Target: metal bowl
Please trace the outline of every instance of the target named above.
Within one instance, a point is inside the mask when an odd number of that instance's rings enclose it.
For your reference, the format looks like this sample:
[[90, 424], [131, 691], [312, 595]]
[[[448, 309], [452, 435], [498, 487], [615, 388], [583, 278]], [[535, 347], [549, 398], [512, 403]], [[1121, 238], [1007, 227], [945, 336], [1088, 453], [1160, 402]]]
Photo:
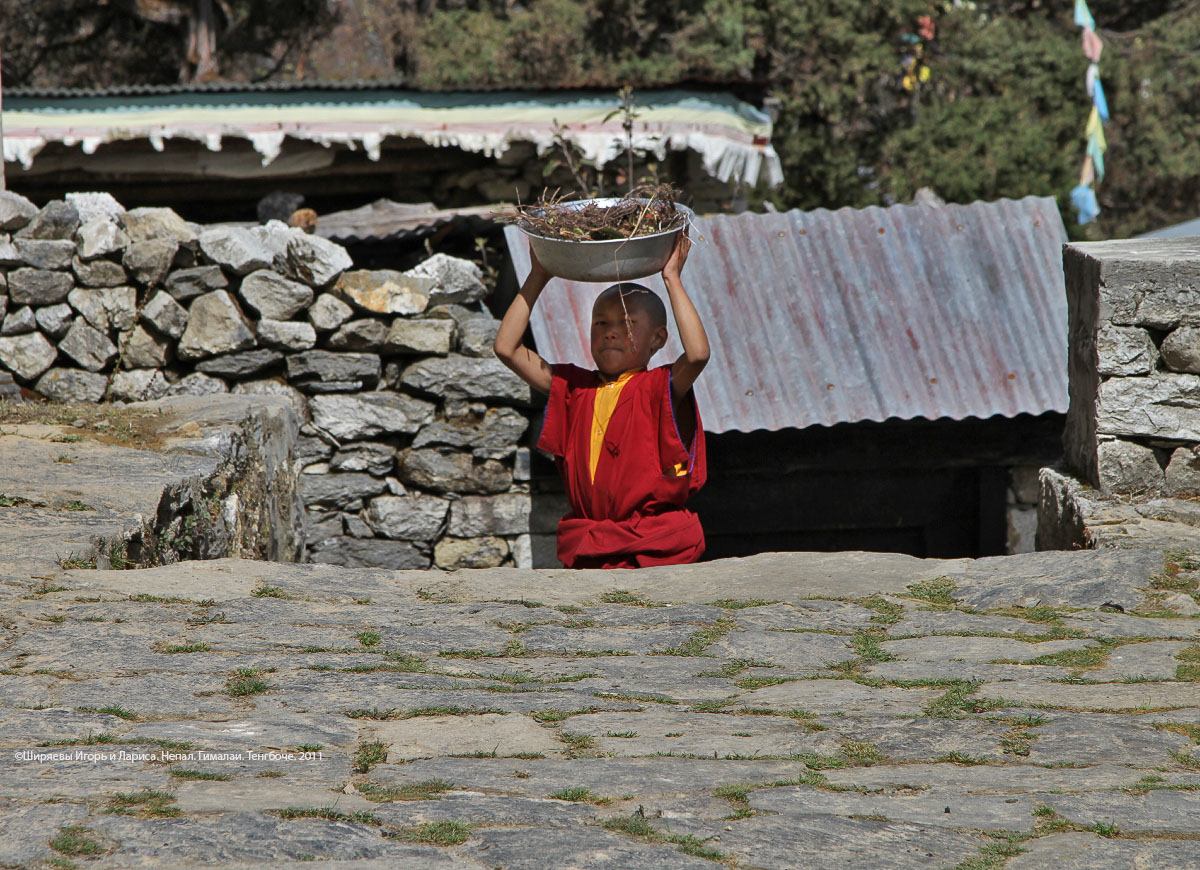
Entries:
[[[676, 203], [676, 209], [687, 217], [687, 222], [681, 227], [658, 233], [633, 238], [596, 241], [555, 239], [537, 235], [518, 223], [518, 227], [528, 237], [530, 246], [539, 261], [550, 274], [568, 280], [581, 282], [608, 283], [644, 278], [661, 272], [674, 248], [676, 236], [694, 220], [694, 213], [685, 206]], [[615, 198], [602, 198], [566, 203], [562, 206], [579, 210], [590, 203], [609, 208], [622, 200]], [[650, 200], [636, 200], [644, 203]]]

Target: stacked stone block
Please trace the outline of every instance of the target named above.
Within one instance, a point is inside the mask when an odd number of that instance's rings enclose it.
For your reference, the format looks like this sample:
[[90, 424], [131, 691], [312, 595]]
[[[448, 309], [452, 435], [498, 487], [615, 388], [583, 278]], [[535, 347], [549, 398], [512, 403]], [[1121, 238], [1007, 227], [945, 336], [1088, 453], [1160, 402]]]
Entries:
[[529, 566], [529, 450], [520, 446], [529, 424], [530, 389], [491, 354], [497, 323], [481, 301], [488, 292], [477, 265], [439, 254], [408, 271], [356, 270], [343, 247], [278, 222], [252, 227], [191, 225], [169, 209], [124, 209], [107, 194], [75, 194], [40, 209], [16, 194], [0, 192], [0, 373], [57, 402], [138, 401], [170, 396], [231, 392], [284, 395], [304, 421], [298, 446], [302, 497], [308, 510], [308, 555], [313, 561], [394, 568]]
[[1152, 239], [1066, 245], [1064, 259], [1069, 307], [1071, 403], [1067, 421], [1066, 460], [1071, 471], [1084, 482], [1104, 492], [1135, 498], [1200, 496], [1200, 288], [1200, 248], [1194, 240]]

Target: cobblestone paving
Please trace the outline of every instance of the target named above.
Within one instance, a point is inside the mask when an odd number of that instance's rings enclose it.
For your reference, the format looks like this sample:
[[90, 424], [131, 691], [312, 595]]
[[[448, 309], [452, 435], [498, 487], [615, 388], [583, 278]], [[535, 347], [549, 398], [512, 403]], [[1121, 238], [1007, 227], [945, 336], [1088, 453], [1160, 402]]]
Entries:
[[136, 571], [68, 571], [0, 585], [1, 866], [10, 867], [284, 867], [316, 860], [336, 868], [585, 868], [736, 867], [877, 868], [1200, 867], [1200, 620], [1164, 608], [1164, 595], [1195, 592], [1198, 563], [1185, 553], [1141, 549], [942, 562], [879, 554], [783, 554], [641, 572], [481, 571], [442, 575], [224, 560]]

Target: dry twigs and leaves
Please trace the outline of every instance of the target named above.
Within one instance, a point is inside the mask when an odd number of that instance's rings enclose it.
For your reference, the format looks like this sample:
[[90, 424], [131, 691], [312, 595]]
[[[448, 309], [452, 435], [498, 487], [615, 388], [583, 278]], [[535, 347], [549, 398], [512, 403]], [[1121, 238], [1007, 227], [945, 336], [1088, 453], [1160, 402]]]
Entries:
[[575, 201], [562, 194], [545, 192], [536, 203], [518, 205], [513, 213], [498, 215], [497, 219], [503, 222], [514, 223], [525, 232], [551, 239], [583, 241], [599, 241], [634, 238], [656, 234], [680, 228], [687, 222], [687, 213], [676, 208], [678, 192], [669, 184], [646, 184], [634, 188], [612, 205], [600, 205], [593, 201]]

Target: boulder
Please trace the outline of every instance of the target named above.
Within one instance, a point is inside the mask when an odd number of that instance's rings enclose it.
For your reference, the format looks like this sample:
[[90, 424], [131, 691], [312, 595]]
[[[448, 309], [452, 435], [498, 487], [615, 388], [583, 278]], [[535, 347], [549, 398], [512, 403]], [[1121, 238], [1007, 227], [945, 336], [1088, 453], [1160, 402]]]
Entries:
[[246, 229], [238, 227], [211, 227], [200, 232], [199, 241], [200, 249], [209, 260], [236, 275], [247, 275], [257, 270], [268, 269], [273, 265], [274, 256], [257, 237]]
[[290, 351], [304, 351], [314, 347], [317, 338], [315, 330], [310, 323], [297, 321], [280, 321], [265, 319], [259, 321], [256, 328], [259, 340], [266, 345]]
[[19, 238], [42, 239], [60, 239], [71, 240], [81, 223], [78, 212], [73, 205], [63, 200], [56, 200], [48, 203], [23, 227], [16, 234]]
[[320, 350], [312, 350], [302, 353], [289, 355], [286, 360], [288, 381], [302, 387], [316, 382], [324, 383], [352, 382], [357, 381], [366, 386], [373, 386], [378, 382], [381, 372], [381, 358], [375, 354], [349, 353], [336, 353]]
[[126, 283], [128, 277], [123, 267], [119, 264], [107, 259], [99, 259], [86, 262], [77, 256], [72, 259], [71, 269], [75, 274], [78, 285], [88, 287], [118, 286]]
[[10, 336], [31, 333], [37, 329], [36, 315], [31, 307], [27, 305], [7, 312], [0, 326], [0, 336]]
[[1098, 467], [1102, 489], [1118, 494], [1151, 496], [1159, 494], [1165, 484], [1164, 473], [1151, 449], [1128, 441], [1119, 439], [1100, 443], [1098, 447]]
[[144, 368], [117, 372], [113, 375], [109, 392], [110, 397], [115, 400], [129, 402], [151, 401], [163, 397], [170, 385], [160, 370], [152, 368]]
[[97, 372], [106, 367], [117, 354], [117, 348], [104, 333], [98, 331], [82, 320], [76, 320], [58, 346], [59, 350], [68, 356], [88, 371]]
[[326, 340], [331, 349], [353, 351], [378, 351], [383, 347], [388, 335], [387, 325], [373, 318], [350, 320], [345, 323]]
[[118, 222], [132, 242], [160, 239], [175, 240], [180, 246], [193, 246], [198, 239], [192, 227], [170, 208], [143, 207], [127, 211], [118, 218]]
[[0, 363], [24, 381], [31, 382], [39, 376], [51, 366], [57, 357], [57, 350], [41, 333], [37, 331], [20, 335], [0, 337]]
[[50, 337], [57, 340], [63, 337], [69, 329], [74, 319], [74, 312], [67, 303], [59, 303], [55, 305], [41, 307], [34, 312], [38, 328]]
[[0, 190], [0, 232], [10, 232], [19, 230], [28, 224], [38, 213], [37, 206], [24, 196], [8, 190]]
[[341, 474], [302, 474], [299, 479], [301, 497], [305, 505], [311, 505], [355, 511], [360, 509], [364, 500], [378, 496], [386, 490], [386, 482], [367, 474], [343, 473]]
[[8, 274], [8, 294], [13, 303], [40, 306], [60, 303], [66, 299], [74, 284], [71, 274], [66, 272], [37, 269], [25, 267], [16, 269]]
[[314, 424], [341, 441], [368, 439], [381, 434], [413, 434], [432, 419], [434, 407], [431, 403], [392, 393], [367, 393], [315, 396], [308, 401]]
[[12, 244], [24, 264], [33, 268], [62, 271], [69, 268], [75, 252], [75, 244], [68, 240], [15, 239]]
[[493, 536], [465, 539], [445, 537], [437, 542], [434, 549], [434, 564], [439, 568], [446, 570], [455, 570], [465, 568], [491, 568], [501, 566], [509, 552], [508, 544], [501, 538]]
[[204, 373], [224, 378], [239, 379], [251, 377], [283, 363], [283, 354], [276, 350], [260, 348], [253, 350], [222, 355], [203, 360], [196, 364], [196, 368]]
[[264, 319], [286, 321], [311, 304], [313, 300], [313, 291], [309, 286], [291, 280], [269, 269], [262, 269], [245, 276], [238, 291], [241, 298]]
[[347, 567], [375, 567], [396, 570], [427, 569], [430, 565], [430, 558], [408, 542], [377, 539], [361, 539], [343, 536], [336, 536], [324, 540], [311, 550], [310, 557], [312, 562], [339, 565]]
[[365, 520], [375, 533], [394, 539], [430, 541], [437, 537], [447, 517], [451, 501], [431, 495], [415, 493], [402, 496], [383, 495], [373, 498], [364, 515]]
[[510, 408], [493, 408], [486, 411], [482, 416], [470, 414], [433, 422], [422, 428], [413, 441], [413, 447], [441, 445], [463, 448], [508, 448], [517, 444], [529, 425], [529, 420], [522, 414]]
[[150, 287], [158, 286], [165, 278], [173, 262], [179, 247], [178, 241], [172, 238], [159, 238], [143, 241], [133, 242], [126, 248], [122, 259], [123, 265], [139, 284]]
[[455, 330], [454, 321], [439, 319], [408, 319], [396, 318], [386, 335], [383, 344], [383, 351], [388, 353], [424, 355], [446, 355], [450, 352]]
[[203, 396], [221, 394], [229, 392], [228, 386], [224, 380], [199, 372], [194, 372], [181, 378], [167, 388], [164, 394], [166, 397], [179, 396]]
[[472, 358], [456, 355], [419, 360], [405, 370], [400, 382], [405, 387], [445, 398], [453, 397], [529, 404], [531, 397], [530, 387], [497, 359]]
[[428, 277], [420, 277], [392, 270], [360, 270], [344, 273], [334, 287], [335, 291], [360, 309], [379, 314], [413, 315], [422, 313], [429, 304], [429, 294], [435, 286], [435, 281]]
[[206, 265], [175, 270], [169, 274], [166, 284], [167, 292], [178, 301], [184, 302], [213, 291], [227, 288], [229, 281], [219, 266]]
[[139, 325], [132, 330], [124, 341], [122, 355], [122, 366], [129, 369], [155, 369], [166, 365], [170, 357], [170, 346], [166, 340], [159, 337]]
[[321, 237], [300, 232], [289, 237], [285, 261], [285, 274], [316, 288], [321, 288], [330, 284], [353, 265], [351, 258], [343, 247]]
[[339, 449], [329, 462], [330, 470], [336, 472], [366, 472], [378, 477], [384, 476], [391, 472], [395, 465], [396, 449], [389, 444], [366, 442], [359, 442]]
[[160, 335], [173, 339], [179, 339], [183, 334], [188, 324], [188, 311], [167, 292], [160, 291], [154, 294], [142, 308], [141, 317]]
[[37, 381], [34, 390], [57, 403], [98, 403], [104, 395], [108, 380], [105, 376], [72, 368], [54, 367], [45, 372]]
[[181, 359], [192, 360], [250, 348], [256, 345], [255, 336], [228, 291], [216, 290], [199, 297], [190, 304], [188, 324], [177, 348], [177, 354]]
[[490, 459], [477, 460], [470, 454], [449, 450], [411, 448], [401, 451], [398, 461], [398, 476], [405, 484], [414, 485], [431, 491], [447, 493], [474, 493], [483, 494], [504, 492], [512, 486], [512, 473], [504, 464]]
[[316, 330], [325, 332], [335, 330], [350, 318], [353, 314], [353, 309], [347, 304], [330, 293], [323, 293], [318, 296], [308, 312], [309, 319]]
[[462, 538], [525, 534], [529, 532], [529, 521], [531, 501], [528, 493], [507, 493], [493, 496], [467, 496], [452, 503], [447, 531], [450, 536]]
[[406, 273], [405, 275], [431, 279], [435, 283], [429, 294], [429, 305], [479, 301], [487, 295], [488, 289], [482, 280], [482, 271], [478, 265], [471, 261], [439, 253], [434, 255]]

